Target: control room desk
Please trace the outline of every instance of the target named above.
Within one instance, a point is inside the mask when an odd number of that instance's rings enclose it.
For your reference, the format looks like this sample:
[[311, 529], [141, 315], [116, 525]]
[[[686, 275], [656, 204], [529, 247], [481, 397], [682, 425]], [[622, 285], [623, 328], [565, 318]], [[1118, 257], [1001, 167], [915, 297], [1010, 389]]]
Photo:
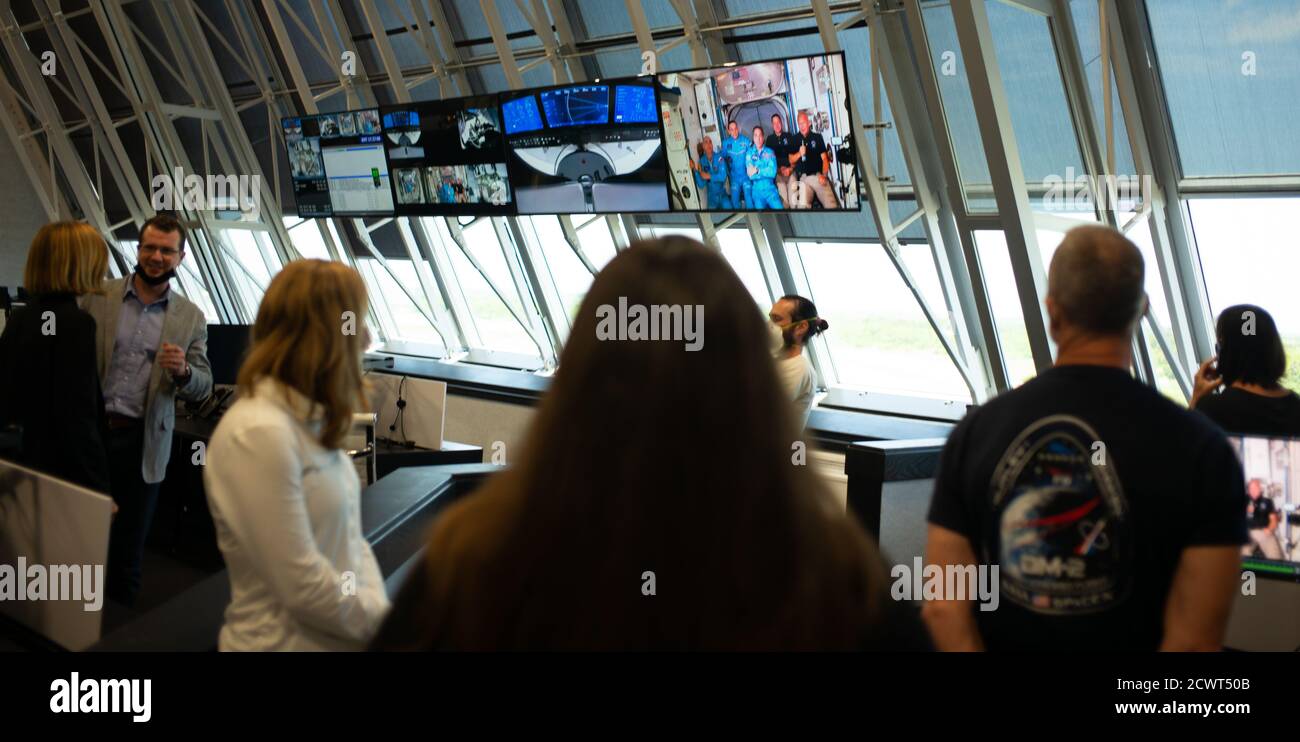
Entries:
[[[460, 464], [456, 465], [401, 468], [367, 488], [362, 497], [360, 515], [362, 532], [371, 545], [390, 596], [394, 594], [421, 557], [426, 539], [434, 521], [447, 506], [472, 493], [483, 480], [502, 468], [483, 464]], [[229, 576], [220, 569], [157, 607], [124, 624], [108, 629], [91, 651], [202, 651], [215, 649], [225, 608], [230, 602]]]
[[[201, 418], [176, 416], [172, 453], [165, 480], [162, 484], [149, 541], [150, 546], [180, 560], [204, 569], [215, 570], [224, 566], [216, 541], [215, 530], [207, 505], [202, 476], [202, 467], [194, 464], [196, 442], [208, 443], [216, 426], [216, 422]], [[483, 463], [482, 447], [446, 440], [441, 450], [412, 448], [376, 441], [376, 458], [377, 480], [400, 468], [418, 466], [435, 466]]]

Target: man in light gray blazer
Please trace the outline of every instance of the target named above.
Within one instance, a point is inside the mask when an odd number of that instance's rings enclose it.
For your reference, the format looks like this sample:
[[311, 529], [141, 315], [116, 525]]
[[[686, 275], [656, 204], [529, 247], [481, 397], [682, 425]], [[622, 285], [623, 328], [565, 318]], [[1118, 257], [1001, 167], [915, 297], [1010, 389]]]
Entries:
[[118, 507], [110, 535], [107, 584], [109, 597], [127, 606], [133, 604], [140, 587], [143, 552], [159, 490], [170, 458], [176, 399], [200, 401], [211, 393], [212, 377], [206, 354], [206, 320], [200, 308], [170, 288], [170, 281], [184, 256], [184, 227], [171, 215], [160, 214], [149, 219], [142, 228], [134, 274], [104, 283], [104, 295], [87, 295], [82, 306], [97, 322], [97, 360], [109, 426], [108, 448], [111, 494]]

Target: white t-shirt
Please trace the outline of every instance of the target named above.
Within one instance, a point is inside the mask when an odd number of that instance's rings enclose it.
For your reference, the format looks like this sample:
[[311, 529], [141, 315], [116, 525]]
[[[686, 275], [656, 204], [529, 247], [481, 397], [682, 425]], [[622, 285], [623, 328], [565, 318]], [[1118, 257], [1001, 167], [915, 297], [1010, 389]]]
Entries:
[[361, 532], [359, 480], [351, 461], [342, 450], [324, 448], [316, 439], [322, 411], [296, 391], [264, 378], [253, 395], [240, 398], [223, 417], [209, 443], [204, 478], [207, 496], [231, 582], [232, 597], [218, 641], [221, 651], [362, 650], [376, 631], [390, 605], [374, 554]]
[[812, 405], [815, 389], [815, 372], [805, 352], [791, 358], [780, 359], [776, 361], [779, 378], [790, 400], [794, 403], [796, 419], [801, 428], [805, 425]]

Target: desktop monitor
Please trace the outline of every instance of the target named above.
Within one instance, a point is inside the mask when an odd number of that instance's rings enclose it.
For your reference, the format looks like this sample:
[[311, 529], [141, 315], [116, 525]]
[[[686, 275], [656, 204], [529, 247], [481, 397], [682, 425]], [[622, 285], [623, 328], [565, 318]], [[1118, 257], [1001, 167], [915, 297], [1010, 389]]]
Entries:
[[55, 477], [0, 459], [0, 586], [0, 613], [66, 649], [77, 651], [93, 645], [100, 637], [104, 602], [107, 550], [114, 502], [109, 497]]
[[502, 95], [501, 109], [518, 214], [616, 213], [659, 212], [668, 210], [667, 174], [657, 86], [652, 79], [629, 79], [554, 87]]
[[305, 218], [339, 216], [393, 215], [394, 205], [380, 114], [376, 108], [353, 111], [283, 118], [282, 124], [298, 216]]
[[494, 95], [411, 103], [381, 108], [386, 154], [391, 174], [396, 214], [410, 216], [509, 215], [514, 213], [513, 195], [509, 178], [501, 111]]
[[[849, 90], [843, 53], [837, 52], [792, 58], [659, 74], [672, 211], [731, 212], [765, 210], [820, 210], [861, 211], [860, 177], [854, 147]], [[748, 163], [731, 162], [729, 127], [736, 123], [737, 138], [752, 147], [755, 126], [761, 128], [765, 148], [771, 149], [778, 167], [790, 167], [788, 172], [749, 174]], [[710, 139], [714, 153], [723, 154], [722, 173], [711, 174], [708, 182], [696, 174], [710, 169], [703, 142]], [[806, 118], [809, 138], [815, 151], [799, 153], [796, 136], [802, 136], [800, 121]], [[787, 177], [802, 173], [810, 178], [791, 184]], [[778, 122], [784, 136], [775, 134]]]
[[1248, 499], [1246, 507], [1249, 542], [1242, 548], [1243, 568], [1259, 576], [1300, 581], [1300, 438], [1271, 437], [1247, 435], [1230, 435], [1229, 440], [1242, 463]]
[[248, 348], [251, 330], [250, 325], [208, 324], [207, 355], [212, 372], [214, 385], [235, 385], [239, 370]]
[[443, 447], [447, 390], [447, 382], [417, 378], [396, 374], [375, 372], [366, 375], [369, 382], [369, 398], [373, 414], [377, 415], [376, 438], [401, 445], [410, 445], [438, 451]]

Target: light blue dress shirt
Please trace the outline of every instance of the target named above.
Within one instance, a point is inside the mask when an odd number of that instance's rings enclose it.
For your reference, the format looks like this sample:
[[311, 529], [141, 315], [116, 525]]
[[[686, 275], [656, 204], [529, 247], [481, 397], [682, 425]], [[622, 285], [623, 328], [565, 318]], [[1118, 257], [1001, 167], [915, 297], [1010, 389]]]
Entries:
[[161, 343], [162, 330], [170, 291], [170, 286], [156, 302], [146, 305], [141, 301], [134, 288], [134, 280], [128, 280], [123, 297], [115, 334], [115, 344], [108, 368], [104, 389], [106, 411], [137, 419], [143, 417], [152, 367]]

